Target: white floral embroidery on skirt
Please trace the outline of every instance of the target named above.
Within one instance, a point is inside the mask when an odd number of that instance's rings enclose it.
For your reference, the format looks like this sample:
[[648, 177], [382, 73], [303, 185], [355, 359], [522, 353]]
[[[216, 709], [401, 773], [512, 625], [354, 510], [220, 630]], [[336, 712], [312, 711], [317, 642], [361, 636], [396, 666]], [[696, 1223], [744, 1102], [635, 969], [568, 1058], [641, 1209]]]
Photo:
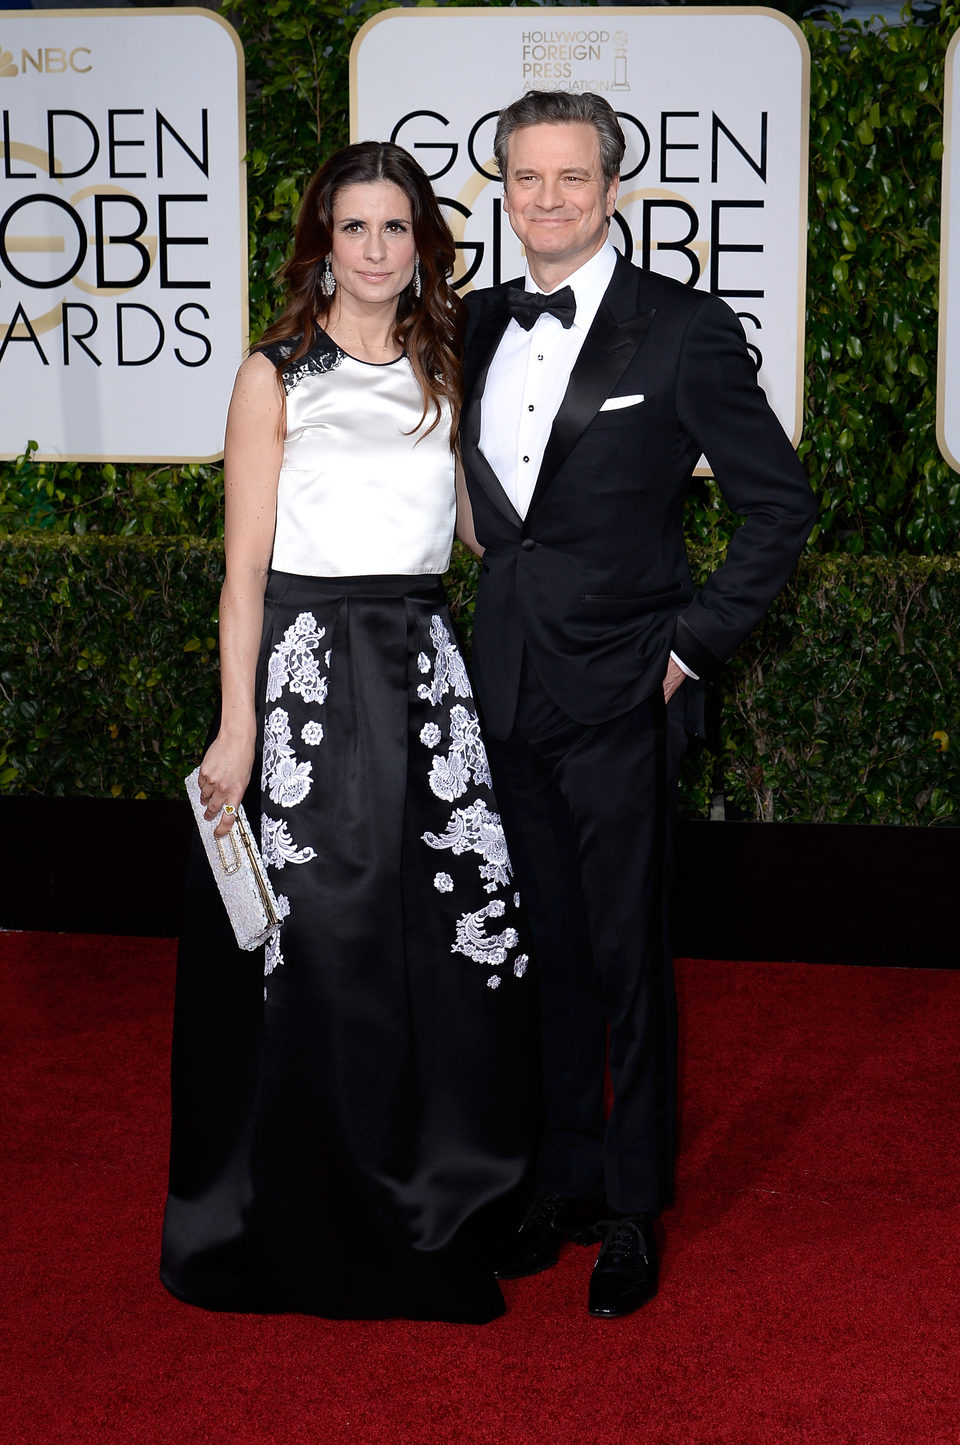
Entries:
[[[278, 701], [285, 686], [308, 702], [324, 703], [327, 693], [327, 678], [320, 676], [320, 665], [315, 653], [326, 632], [326, 628], [320, 628], [312, 612], [302, 612], [286, 631], [282, 640], [273, 651], [268, 666], [267, 701]], [[330, 654], [327, 652], [325, 661], [328, 666]]]
[[[328, 692], [328, 680], [321, 672], [317, 652], [326, 632], [311, 612], [301, 612], [272, 652], [268, 663], [266, 700], [278, 701], [286, 688], [307, 703], [324, 705]], [[261, 790], [274, 804], [288, 809], [297, 806], [308, 796], [312, 786], [312, 762], [299, 761], [293, 747], [289, 715], [283, 707], [275, 707], [267, 716], [264, 724]], [[287, 864], [302, 865], [316, 858], [316, 850], [308, 845], [298, 848], [286, 819], [270, 817], [264, 810], [261, 822], [261, 849], [265, 866], [281, 871]], [[282, 929], [266, 945], [264, 970], [267, 977], [284, 962], [281, 945]], [[316, 747], [325, 736], [321, 722], [311, 718], [301, 726], [300, 737], [307, 746]], [[290, 915], [290, 902], [285, 895], [277, 894], [281, 920]], [[324, 654], [324, 665], [329, 668], [331, 651]]]
[[[479, 857], [478, 869], [483, 888], [489, 895], [510, 884], [512, 869], [500, 818], [479, 796], [472, 803], [453, 809], [442, 833], [424, 832], [421, 840], [434, 850], [450, 850], [455, 857], [470, 851]], [[454, 802], [472, 785], [490, 788], [492, 779], [476, 712], [457, 702], [449, 710], [450, 745], [446, 753], [433, 752], [428, 780], [432, 793], [440, 800]], [[495, 934], [486, 932], [486, 921], [504, 916], [506, 903], [494, 897], [484, 908], [463, 913], [457, 923], [451, 951], [493, 968], [499, 968], [519, 942], [517, 930], [510, 926]], [[433, 669], [433, 682], [418, 685], [419, 698], [437, 708], [451, 689], [456, 697], [470, 699], [473, 695], [463, 660], [441, 617], [431, 617], [430, 634], [437, 658], [433, 665], [425, 651], [418, 654], [418, 670], [425, 676]], [[432, 721], [420, 728], [420, 744], [432, 751], [442, 742], [442, 731]], [[454, 892], [454, 881], [447, 872], [436, 873], [433, 886], [441, 893]], [[523, 977], [529, 958], [521, 953], [513, 963], [513, 976]], [[489, 988], [500, 987], [500, 974], [491, 974], [487, 981]], [[514, 907], [519, 905], [519, 895], [513, 894]]]

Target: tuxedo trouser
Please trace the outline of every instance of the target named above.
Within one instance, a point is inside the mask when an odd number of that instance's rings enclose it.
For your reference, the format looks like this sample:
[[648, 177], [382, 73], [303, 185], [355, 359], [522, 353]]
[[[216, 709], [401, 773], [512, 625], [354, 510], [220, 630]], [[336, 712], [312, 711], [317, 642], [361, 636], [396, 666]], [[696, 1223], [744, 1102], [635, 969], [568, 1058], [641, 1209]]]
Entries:
[[[577, 724], [553, 703], [526, 656], [514, 726], [507, 739], [486, 738], [495, 789], [530, 928], [540, 1000], [544, 1133], [538, 1165], [538, 1188], [573, 1198], [604, 1200], [613, 1212], [655, 1214], [672, 1200], [676, 1131], [676, 1006], [665, 897], [676, 768], [668, 756], [666, 709], [661, 692], [613, 720], [595, 725]], [[605, 1064], [609, 1065], [613, 1101], [605, 1118]]]

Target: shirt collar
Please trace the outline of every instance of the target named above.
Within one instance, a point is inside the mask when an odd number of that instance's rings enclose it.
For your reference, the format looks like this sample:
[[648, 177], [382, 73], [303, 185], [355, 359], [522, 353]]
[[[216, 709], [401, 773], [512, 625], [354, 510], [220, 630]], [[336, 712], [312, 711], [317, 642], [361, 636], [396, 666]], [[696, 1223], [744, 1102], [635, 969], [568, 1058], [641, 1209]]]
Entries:
[[[608, 238], [602, 247], [581, 266], [562, 282], [555, 290], [567, 285], [573, 289], [577, 305], [576, 315], [573, 324], [579, 329], [587, 331], [592, 323], [615, 269], [617, 252]], [[535, 293], [541, 289], [533, 282], [528, 269], [525, 276], [525, 290]]]

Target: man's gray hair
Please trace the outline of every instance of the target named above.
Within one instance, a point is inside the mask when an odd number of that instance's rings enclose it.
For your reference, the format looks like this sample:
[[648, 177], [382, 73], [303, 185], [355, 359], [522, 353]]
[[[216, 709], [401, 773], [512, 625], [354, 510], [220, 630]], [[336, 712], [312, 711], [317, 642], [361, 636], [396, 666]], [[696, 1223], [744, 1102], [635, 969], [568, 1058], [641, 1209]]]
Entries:
[[597, 131], [604, 186], [608, 187], [619, 174], [625, 148], [625, 139], [615, 112], [607, 101], [597, 94], [586, 92], [574, 94], [563, 91], [531, 91], [500, 112], [494, 140], [494, 154], [502, 178], [506, 184], [509, 139], [513, 132], [521, 128], [542, 124], [587, 123]]

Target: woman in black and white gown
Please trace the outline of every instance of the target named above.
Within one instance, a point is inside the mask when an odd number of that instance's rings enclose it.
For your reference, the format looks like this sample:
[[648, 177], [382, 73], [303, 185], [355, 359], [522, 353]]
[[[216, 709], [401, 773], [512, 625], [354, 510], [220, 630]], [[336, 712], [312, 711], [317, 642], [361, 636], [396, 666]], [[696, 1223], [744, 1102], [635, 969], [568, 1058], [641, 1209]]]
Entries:
[[457, 504], [453, 447], [460, 400], [461, 302], [448, 284], [455, 251], [426, 176], [399, 146], [371, 142], [346, 148], [317, 172], [304, 195], [293, 256], [285, 268], [289, 304], [237, 376], [226, 434], [226, 573], [220, 609], [222, 706], [218, 729], [199, 770], [208, 819], [243, 801], [255, 826], [284, 920], [278, 937], [257, 955], [238, 951], [200, 851], [191, 865], [179, 963], [173, 1062], [173, 1140], [160, 1277], [177, 1297], [213, 1309], [483, 1322], [503, 1311], [489, 1251], [514, 1214], [528, 1172], [533, 1091], [528, 972], [511, 872], [468, 678], [438, 580], [449, 562]]

